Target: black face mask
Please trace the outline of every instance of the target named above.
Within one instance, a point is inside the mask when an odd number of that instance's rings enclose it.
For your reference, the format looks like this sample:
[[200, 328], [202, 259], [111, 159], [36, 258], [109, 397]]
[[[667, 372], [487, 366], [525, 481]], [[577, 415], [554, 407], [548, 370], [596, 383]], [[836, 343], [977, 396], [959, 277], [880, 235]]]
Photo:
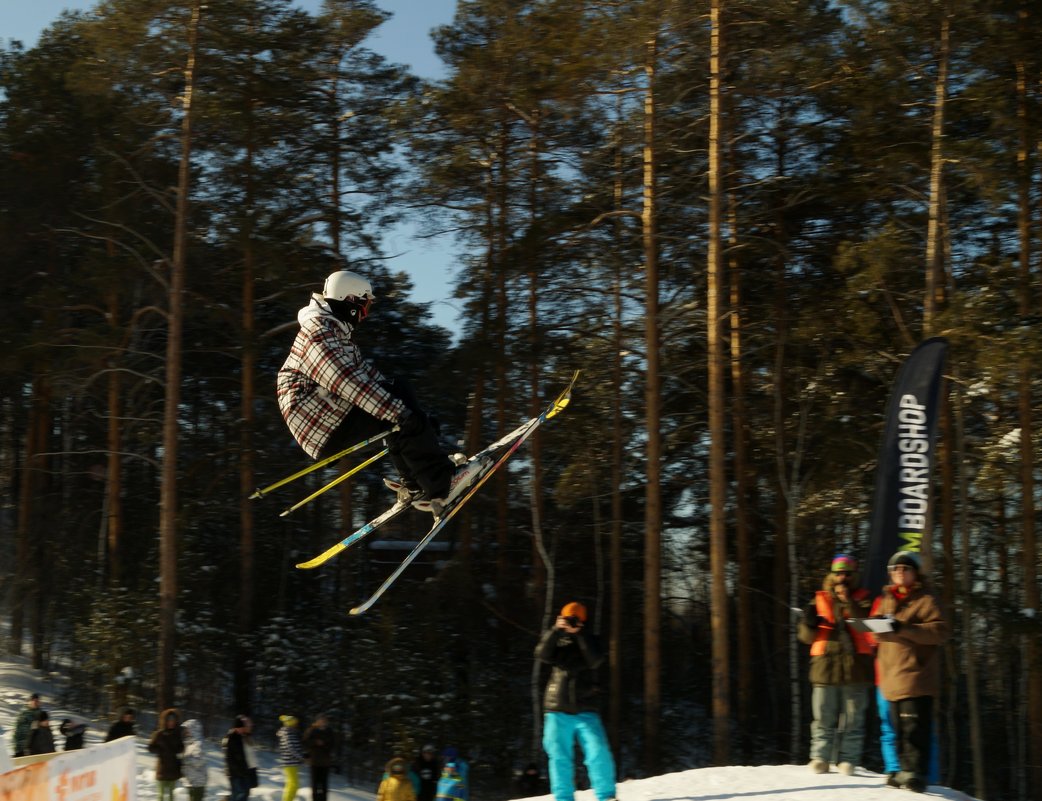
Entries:
[[352, 325], [357, 325], [358, 321], [358, 310], [357, 306], [353, 301], [347, 300], [337, 300], [333, 298], [324, 298], [333, 314], [337, 319]]

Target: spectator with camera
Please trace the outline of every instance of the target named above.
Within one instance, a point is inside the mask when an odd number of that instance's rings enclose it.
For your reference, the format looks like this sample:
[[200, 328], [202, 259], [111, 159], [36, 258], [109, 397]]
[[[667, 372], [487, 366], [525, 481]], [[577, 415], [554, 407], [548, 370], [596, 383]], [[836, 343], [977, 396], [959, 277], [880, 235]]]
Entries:
[[587, 771], [597, 801], [615, 801], [615, 764], [599, 712], [601, 692], [598, 677], [598, 669], [605, 660], [595, 638], [583, 631], [588, 617], [586, 607], [577, 601], [564, 605], [553, 627], [545, 632], [535, 650], [535, 659], [552, 667], [544, 695], [544, 717], [543, 746], [548, 756], [550, 787], [555, 801], [573, 801], [575, 788], [574, 744], [577, 739], [582, 750]]

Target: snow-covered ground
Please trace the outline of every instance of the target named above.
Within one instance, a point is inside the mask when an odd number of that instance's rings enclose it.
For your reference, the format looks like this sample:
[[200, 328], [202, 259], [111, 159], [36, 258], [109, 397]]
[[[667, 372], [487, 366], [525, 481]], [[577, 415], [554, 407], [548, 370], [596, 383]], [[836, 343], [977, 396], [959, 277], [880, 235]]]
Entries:
[[[913, 794], [886, 788], [882, 776], [863, 770], [850, 777], [837, 774], [814, 775], [803, 765], [770, 765], [766, 766], [740, 766], [694, 769], [645, 779], [628, 781], [618, 786], [618, 801], [762, 801], [769, 799], [788, 801], [897, 801], [914, 798]], [[86, 740], [87, 746], [102, 742], [110, 722], [89, 720], [54, 705], [59, 691], [54, 681], [30, 668], [25, 657], [0, 657], [0, 728], [3, 745], [10, 752], [10, 738], [15, 718], [32, 692], [40, 693], [43, 707], [48, 710], [55, 731], [63, 718], [85, 720], [90, 726]], [[263, 801], [282, 801], [283, 780], [273, 752], [260, 750], [260, 787], [252, 791], [251, 798]], [[147, 734], [138, 737], [138, 799], [150, 801], [156, 798], [154, 776], [155, 757], [146, 751]], [[213, 801], [228, 790], [219, 743], [207, 742], [210, 763], [207, 799]], [[330, 801], [373, 801], [373, 793], [347, 786], [342, 777], [334, 774], [331, 778]], [[966, 801], [975, 801], [959, 791], [932, 785], [926, 797]], [[305, 788], [298, 792], [298, 801], [310, 801], [310, 792], [306, 787], [307, 777], [304, 769], [301, 778]], [[576, 801], [594, 801], [592, 791], [576, 793]], [[64, 738], [56, 733], [59, 749]], [[539, 801], [553, 801], [549, 795]]]

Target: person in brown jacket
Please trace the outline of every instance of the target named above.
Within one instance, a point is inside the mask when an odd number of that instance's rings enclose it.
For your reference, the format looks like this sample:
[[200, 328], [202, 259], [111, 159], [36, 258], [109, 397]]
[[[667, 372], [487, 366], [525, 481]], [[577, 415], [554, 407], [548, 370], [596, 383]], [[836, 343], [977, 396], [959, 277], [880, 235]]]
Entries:
[[859, 585], [858, 565], [854, 557], [839, 553], [834, 558], [813, 603], [806, 607], [797, 634], [800, 641], [810, 646], [809, 680], [812, 686], [811, 702], [812, 712], [810, 755], [809, 767], [813, 773], [828, 773], [830, 763], [835, 762], [840, 773], [851, 776], [862, 757], [868, 691], [873, 682], [873, 642], [868, 634], [851, 628], [845, 620], [867, 617], [871, 604], [871, 594]]
[[179, 714], [175, 708], [162, 711], [159, 721], [159, 727], [152, 735], [148, 744], [148, 751], [157, 755], [156, 775], [159, 801], [173, 801], [173, 794], [176, 783], [182, 777], [181, 764], [181, 756], [185, 747]]
[[941, 646], [951, 635], [950, 623], [944, 616], [938, 600], [929, 590], [916, 552], [899, 551], [888, 561], [889, 583], [873, 604], [872, 617], [890, 618], [893, 630], [874, 634], [878, 642], [877, 659], [880, 692], [891, 705], [901, 771], [888, 779], [888, 784], [917, 792], [925, 792], [931, 750], [934, 699], [940, 692]]

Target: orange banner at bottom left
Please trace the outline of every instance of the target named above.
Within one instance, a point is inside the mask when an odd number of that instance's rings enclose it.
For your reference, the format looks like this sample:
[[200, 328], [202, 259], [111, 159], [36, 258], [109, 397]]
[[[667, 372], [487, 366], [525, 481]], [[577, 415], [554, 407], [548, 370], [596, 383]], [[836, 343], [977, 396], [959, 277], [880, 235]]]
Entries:
[[0, 775], [0, 801], [49, 801], [49, 774], [47, 764], [43, 762], [24, 766]]

